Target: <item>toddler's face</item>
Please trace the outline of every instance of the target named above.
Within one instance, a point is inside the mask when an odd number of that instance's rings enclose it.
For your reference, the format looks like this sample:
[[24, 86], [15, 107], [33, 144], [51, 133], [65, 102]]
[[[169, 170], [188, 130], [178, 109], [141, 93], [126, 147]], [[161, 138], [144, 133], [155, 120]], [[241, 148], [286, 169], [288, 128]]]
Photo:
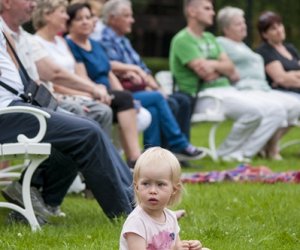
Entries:
[[145, 167], [140, 170], [140, 177], [138, 181], [135, 186], [137, 194], [140, 200], [140, 204], [143, 209], [149, 213], [162, 210], [167, 206], [170, 199], [174, 191], [175, 191], [171, 180], [171, 169], [167, 166], [148, 166], [150, 167]]

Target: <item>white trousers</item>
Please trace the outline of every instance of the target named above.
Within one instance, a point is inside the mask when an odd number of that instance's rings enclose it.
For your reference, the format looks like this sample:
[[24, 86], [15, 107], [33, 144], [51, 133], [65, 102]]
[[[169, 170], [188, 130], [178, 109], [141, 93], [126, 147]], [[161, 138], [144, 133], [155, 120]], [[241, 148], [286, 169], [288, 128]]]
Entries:
[[[227, 137], [218, 149], [218, 155], [222, 157], [227, 156], [237, 156], [252, 157], [260, 151], [275, 132], [280, 127], [287, 121], [287, 114], [283, 107], [260, 96], [255, 95], [255, 93], [248, 93], [245, 91], [239, 91], [232, 87], [220, 87], [203, 90], [205, 93], [218, 98], [222, 100], [222, 110], [226, 118], [234, 120], [233, 126]], [[200, 99], [197, 102], [195, 108], [195, 112], [202, 112], [213, 105], [214, 105], [214, 101], [211, 99]]]

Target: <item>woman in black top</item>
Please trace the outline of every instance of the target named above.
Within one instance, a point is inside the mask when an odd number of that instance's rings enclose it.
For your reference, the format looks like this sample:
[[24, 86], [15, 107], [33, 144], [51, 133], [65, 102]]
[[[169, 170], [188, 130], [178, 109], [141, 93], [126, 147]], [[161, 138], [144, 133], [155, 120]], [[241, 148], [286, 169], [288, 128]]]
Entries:
[[285, 30], [281, 17], [277, 14], [273, 12], [268, 11], [263, 13], [259, 18], [258, 25], [258, 29], [263, 42], [257, 49], [257, 52], [263, 56], [265, 63], [265, 69], [267, 74], [268, 80], [270, 85], [274, 88], [285, 90], [297, 93], [297, 96], [300, 100], [300, 65], [299, 63], [300, 57], [299, 53], [296, 48], [292, 45], [284, 42], [286, 37]]

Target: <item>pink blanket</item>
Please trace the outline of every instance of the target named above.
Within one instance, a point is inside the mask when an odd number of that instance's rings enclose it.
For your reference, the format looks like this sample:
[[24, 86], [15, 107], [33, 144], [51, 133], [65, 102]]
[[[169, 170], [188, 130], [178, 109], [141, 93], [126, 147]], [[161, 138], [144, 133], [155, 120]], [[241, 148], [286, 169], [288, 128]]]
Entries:
[[196, 173], [183, 173], [181, 178], [184, 183], [208, 183], [228, 181], [239, 182], [250, 182], [273, 183], [279, 182], [290, 183], [300, 183], [300, 171], [273, 172], [271, 169], [265, 166], [259, 166], [255, 167], [248, 165], [243, 165], [243, 164], [234, 169], [221, 171], [200, 172]]

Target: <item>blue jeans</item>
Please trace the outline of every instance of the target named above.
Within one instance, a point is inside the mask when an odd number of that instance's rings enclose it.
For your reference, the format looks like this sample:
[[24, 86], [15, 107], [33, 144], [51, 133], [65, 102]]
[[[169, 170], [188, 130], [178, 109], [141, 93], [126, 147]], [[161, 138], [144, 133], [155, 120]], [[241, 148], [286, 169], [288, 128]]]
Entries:
[[[76, 175], [79, 170], [84, 177], [86, 183], [91, 190], [94, 196], [106, 215], [110, 218], [124, 214], [128, 214], [132, 211], [133, 205], [132, 177], [128, 167], [122, 160], [109, 139], [96, 122], [88, 119], [59, 112], [55, 112], [45, 109], [51, 116], [47, 121], [47, 130], [43, 142], [49, 142], [52, 146], [52, 154], [39, 168], [42, 176], [34, 176], [33, 180], [33, 184], [42, 185], [43, 197], [46, 203], [50, 205], [59, 205], [67, 191], [70, 183]], [[0, 120], [0, 143], [3, 143], [16, 141], [16, 135], [22, 133], [30, 137], [36, 135], [38, 128], [38, 124], [36, 118], [31, 115], [16, 113], [14, 114], [1, 115]], [[19, 101], [11, 104], [11, 106], [24, 105], [32, 106]], [[66, 161], [70, 164], [61, 164]]]
[[174, 152], [178, 152], [182, 150], [187, 147], [189, 143], [185, 135], [181, 131], [169, 107], [167, 102], [163, 96], [159, 92], [155, 91], [139, 91], [133, 93], [134, 98], [140, 101], [143, 107], [147, 109], [151, 113], [152, 117], [152, 121], [150, 125], [144, 132], [144, 147], [147, 148], [155, 146], [161, 146], [162, 144], [161, 140], [162, 136], [165, 138], [170, 149]]

